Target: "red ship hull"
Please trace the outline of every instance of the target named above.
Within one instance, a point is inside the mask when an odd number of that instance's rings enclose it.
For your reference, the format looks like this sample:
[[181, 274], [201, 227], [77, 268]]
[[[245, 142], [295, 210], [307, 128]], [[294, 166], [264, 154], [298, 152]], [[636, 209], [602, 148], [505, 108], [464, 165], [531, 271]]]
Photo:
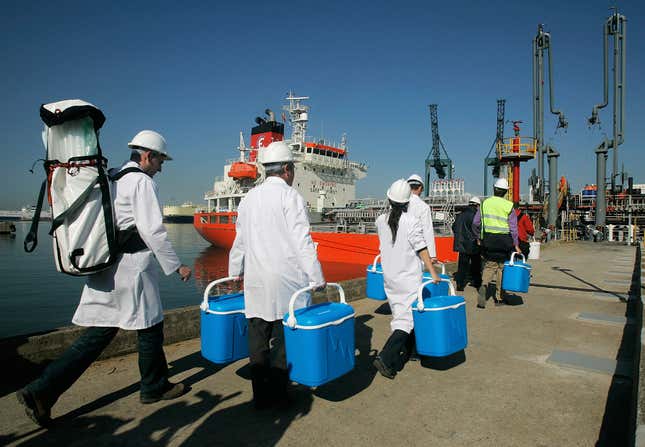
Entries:
[[[344, 264], [364, 266], [370, 264], [379, 253], [379, 240], [376, 234], [320, 232], [311, 231], [313, 241], [317, 244], [317, 251], [319, 260], [324, 263], [333, 263], [340, 266]], [[198, 233], [206, 240], [215, 246], [230, 249], [236, 236], [235, 224], [231, 222], [236, 213], [197, 213], [194, 217], [194, 225]], [[435, 240], [437, 251], [437, 258], [443, 262], [452, 262], [457, 260], [458, 254], [452, 250], [453, 236], [437, 236]], [[228, 222], [221, 224], [219, 218], [224, 216]]]

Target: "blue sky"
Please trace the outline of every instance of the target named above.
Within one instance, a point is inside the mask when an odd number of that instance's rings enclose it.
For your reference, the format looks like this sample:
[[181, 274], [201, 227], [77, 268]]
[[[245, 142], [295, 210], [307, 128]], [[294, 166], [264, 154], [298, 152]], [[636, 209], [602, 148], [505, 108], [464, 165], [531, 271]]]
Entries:
[[[506, 119], [524, 120], [522, 135], [532, 136], [531, 69], [531, 43], [540, 22], [552, 36], [555, 102], [570, 122], [568, 132], [555, 134], [556, 117], [546, 114], [546, 139], [560, 151], [559, 169], [576, 187], [595, 182], [595, 147], [612, 127], [610, 106], [601, 112], [602, 129], [588, 129], [586, 122], [593, 105], [602, 101], [602, 25], [615, 3], [627, 18], [627, 109], [624, 142], [618, 156], [637, 183], [645, 183], [644, 86], [645, 1], [456, 1], [446, 2], [336, 2], [103, 2], [98, 6], [85, 2], [11, 2], [4, 5], [0, 23], [2, 53], [0, 127], [0, 147], [5, 160], [0, 165], [0, 209], [15, 208], [34, 203], [43, 174], [40, 169], [33, 175], [27, 172], [33, 161], [43, 156], [39, 104], [69, 98], [82, 98], [99, 106], [108, 117], [101, 134], [102, 146], [113, 167], [128, 157], [127, 143], [136, 132], [149, 127], [165, 135], [174, 159], [157, 178], [164, 202], [190, 200], [200, 203], [227, 159], [235, 158], [240, 130], [248, 137], [255, 117], [268, 107], [279, 112], [288, 90], [311, 97], [310, 135], [338, 140], [347, 132], [351, 158], [370, 164], [368, 177], [358, 183], [358, 196], [380, 197], [392, 180], [422, 171], [431, 143], [428, 104], [438, 103], [440, 136], [456, 166], [456, 175], [465, 179], [467, 192], [482, 193], [483, 160], [495, 135], [497, 98], [506, 98]], [[522, 192], [528, 190], [523, 169]]]

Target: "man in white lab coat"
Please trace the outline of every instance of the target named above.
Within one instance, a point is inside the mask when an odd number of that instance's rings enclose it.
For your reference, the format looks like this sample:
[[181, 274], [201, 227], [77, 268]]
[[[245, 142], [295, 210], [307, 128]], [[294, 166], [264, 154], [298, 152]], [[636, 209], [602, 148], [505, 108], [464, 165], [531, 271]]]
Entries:
[[130, 160], [115, 173], [114, 208], [122, 255], [118, 262], [108, 269], [88, 276], [79, 305], [72, 320], [74, 324], [88, 327], [64, 354], [48, 366], [40, 377], [16, 393], [28, 416], [41, 426], [50, 423], [50, 410], [61, 394], [71, 386], [110, 343], [120, 328], [138, 331], [139, 368], [141, 376], [140, 401], [145, 404], [178, 397], [187, 390], [183, 383], [172, 384], [168, 380], [168, 368], [163, 349], [163, 311], [159, 293], [157, 268], [154, 264], [155, 258], [165, 274], [178, 273], [182, 281], [190, 279], [191, 269], [180, 262], [169, 241], [162, 220], [162, 212], [158, 197], [157, 186], [152, 177], [162, 169], [163, 162], [170, 159], [164, 138], [156, 132], [146, 130], [137, 134], [129, 144], [132, 151]]
[[[260, 149], [259, 160], [265, 168], [266, 180], [249, 192], [239, 205], [236, 226], [236, 237], [229, 255], [229, 276], [244, 276], [245, 312], [248, 323], [248, 335], [254, 406], [259, 409], [286, 403], [288, 378], [282, 320], [287, 311], [290, 297], [296, 290], [312, 285], [322, 289], [326, 285], [311, 236], [306, 206], [303, 197], [292, 187], [294, 176], [294, 160], [292, 150], [283, 142], [274, 142], [265, 148]], [[302, 294], [296, 303], [295, 309], [309, 305], [310, 295]]]

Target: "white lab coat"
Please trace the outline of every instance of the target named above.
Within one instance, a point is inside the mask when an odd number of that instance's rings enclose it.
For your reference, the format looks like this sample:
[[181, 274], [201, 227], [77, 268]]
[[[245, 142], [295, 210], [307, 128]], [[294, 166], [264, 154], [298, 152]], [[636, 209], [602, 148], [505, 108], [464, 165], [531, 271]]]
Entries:
[[[310, 228], [304, 200], [300, 194], [279, 177], [272, 176], [249, 192], [239, 205], [236, 226], [236, 237], [229, 254], [229, 276], [244, 275], [245, 312], [247, 318], [260, 318], [266, 321], [280, 320], [288, 311], [289, 299], [296, 290], [311, 285], [320, 285], [325, 282], [310, 233]], [[310, 294], [303, 294], [296, 302], [295, 309], [310, 305]]]
[[385, 290], [392, 313], [391, 331], [402, 330], [409, 334], [414, 327], [411, 306], [416, 299], [418, 289], [422, 282], [422, 262], [416, 252], [426, 247], [422, 226], [418, 220], [408, 212], [403, 212], [400, 217], [395, 244], [392, 243], [392, 232], [387, 222], [388, 214], [383, 214], [377, 218], [376, 225], [380, 243], [381, 261], [383, 272]]
[[[75, 325], [86, 326], [117, 327], [129, 330], [145, 329], [163, 321], [163, 310], [159, 295], [158, 270], [154, 262], [155, 257], [166, 275], [174, 273], [181, 264], [168, 239], [166, 230], [162, 222], [162, 211], [158, 196], [157, 186], [151, 177], [144, 173], [127, 173], [114, 184], [113, 199], [116, 223], [121, 230], [136, 226], [140, 235], [148, 249], [132, 254], [124, 253], [119, 261], [110, 268], [89, 276], [83, 290], [80, 302], [72, 321]], [[120, 168], [138, 167], [137, 163], [130, 161]]]
[[423, 228], [424, 240], [425, 238], [430, 258], [437, 258], [435, 240], [431, 210], [428, 204], [425, 203], [420, 197], [412, 193], [408, 207], [408, 212], [414, 216], [420, 221]]

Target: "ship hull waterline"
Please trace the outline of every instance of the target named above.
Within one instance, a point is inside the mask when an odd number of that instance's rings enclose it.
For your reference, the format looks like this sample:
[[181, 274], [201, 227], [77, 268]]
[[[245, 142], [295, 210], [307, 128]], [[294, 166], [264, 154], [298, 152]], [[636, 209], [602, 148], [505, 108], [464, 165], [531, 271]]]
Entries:
[[[312, 240], [317, 244], [318, 259], [322, 262], [339, 262], [356, 265], [366, 265], [371, 264], [379, 253], [379, 242], [377, 234], [373, 233], [365, 234], [355, 233], [321, 232], [311, 231]], [[195, 214], [194, 221], [194, 226], [197, 232], [206, 240], [215, 246], [228, 249], [232, 247], [236, 233], [234, 223], [210, 223], [210, 213]], [[435, 241], [438, 259], [442, 262], [455, 262], [459, 255], [452, 250], [453, 236], [436, 236]]]

